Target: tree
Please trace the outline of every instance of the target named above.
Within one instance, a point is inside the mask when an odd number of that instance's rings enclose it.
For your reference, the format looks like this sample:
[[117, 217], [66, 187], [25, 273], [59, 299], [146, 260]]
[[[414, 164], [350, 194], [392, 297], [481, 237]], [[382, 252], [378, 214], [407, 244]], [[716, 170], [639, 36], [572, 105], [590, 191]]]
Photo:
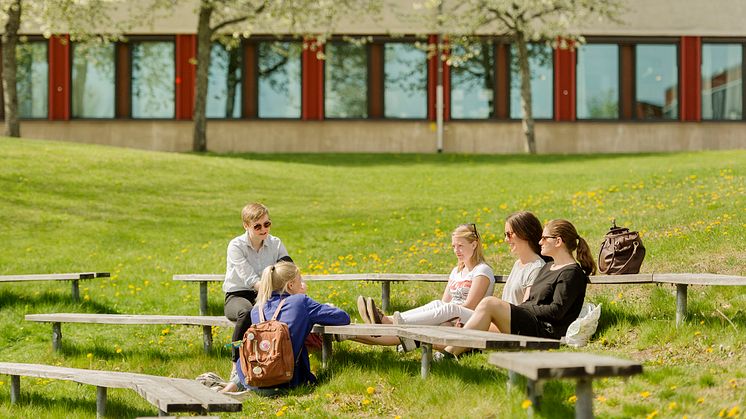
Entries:
[[[455, 46], [461, 45], [465, 51], [473, 51], [473, 45], [479, 42], [478, 35], [487, 34], [505, 37], [514, 43], [521, 80], [521, 90], [522, 126], [525, 137], [525, 151], [535, 155], [536, 149], [532, 103], [530, 58], [531, 54], [530, 43], [544, 42], [555, 48], [573, 48], [576, 44], [584, 41], [578, 30], [588, 19], [601, 19], [616, 21], [621, 9], [621, 0], [456, 0], [452, 1], [436, 0], [429, 0], [422, 4], [416, 3], [416, 8], [430, 10], [422, 16], [440, 34], [445, 34], [448, 44], [453, 52]], [[476, 54], [468, 52], [461, 56], [450, 55], [441, 57], [451, 63], [467, 60]]]

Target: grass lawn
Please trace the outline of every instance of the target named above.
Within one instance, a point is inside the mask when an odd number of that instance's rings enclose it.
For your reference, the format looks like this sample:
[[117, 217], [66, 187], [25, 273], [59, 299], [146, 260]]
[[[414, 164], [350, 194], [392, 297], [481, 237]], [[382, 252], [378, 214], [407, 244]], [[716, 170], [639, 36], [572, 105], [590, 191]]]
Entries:
[[[112, 278], [81, 283], [81, 303], [70, 302], [69, 283], [0, 284], [0, 361], [41, 363], [192, 378], [208, 370], [227, 376], [230, 369], [227, 350], [217, 345], [212, 354], [202, 354], [200, 329], [192, 327], [65, 325], [61, 353], [52, 353], [50, 325], [23, 322], [24, 314], [54, 312], [165, 314], [198, 314], [198, 286], [171, 281], [172, 275], [182, 273], [219, 273], [224, 271], [227, 241], [241, 233], [240, 209], [246, 202], [261, 201], [270, 207], [274, 234], [280, 237], [304, 273], [400, 272], [405, 273], [449, 273], [455, 260], [450, 250], [450, 232], [458, 223], [475, 222], [485, 240], [485, 252], [496, 273], [507, 273], [513, 262], [502, 240], [504, 217], [519, 209], [533, 210], [541, 219], [571, 219], [596, 253], [611, 219], [641, 232], [648, 252], [643, 272], [710, 272], [746, 275], [746, 151], [663, 154], [567, 156], [379, 155], [212, 155], [172, 154], [65, 143], [0, 138], [0, 274], [109, 271]], [[595, 381], [595, 413], [600, 417], [746, 417], [746, 294], [742, 287], [689, 287], [689, 317], [682, 327], [675, 329], [675, 287], [662, 285], [591, 286], [586, 300], [603, 304], [600, 328], [586, 350], [643, 361], [645, 374], [632, 378]], [[521, 391], [506, 389], [507, 373], [486, 365], [486, 353], [465, 357], [459, 363], [435, 364], [427, 381], [419, 378], [419, 353], [400, 355], [393, 350], [345, 342], [339, 345], [331, 369], [322, 372], [318, 357], [311, 358], [321, 382], [315, 389], [303, 388], [281, 399], [250, 398], [241, 413], [224, 417], [526, 417], [572, 417], [574, 384], [568, 381], [547, 383], [543, 410], [523, 409]], [[95, 413], [95, 388], [61, 381], [23, 378], [21, 404], [10, 406], [8, 376], [0, 376], [0, 417], [92, 417]], [[347, 310], [359, 322], [354, 303], [357, 294], [381, 297], [377, 284], [313, 283], [309, 295]], [[129, 390], [109, 390], [108, 414], [112, 417], [153, 416], [157, 411]], [[442, 285], [392, 286], [393, 309], [408, 309], [442, 295]], [[210, 314], [222, 315], [222, 296], [218, 283], [210, 287]], [[228, 343], [231, 330], [217, 330], [216, 343]]]

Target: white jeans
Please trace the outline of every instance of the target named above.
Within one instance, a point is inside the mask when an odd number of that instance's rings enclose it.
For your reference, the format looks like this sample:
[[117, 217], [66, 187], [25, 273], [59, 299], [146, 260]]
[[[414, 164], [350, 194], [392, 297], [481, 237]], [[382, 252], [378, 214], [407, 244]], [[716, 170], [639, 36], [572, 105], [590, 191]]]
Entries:
[[435, 300], [423, 306], [414, 309], [399, 313], [400, 320], [399, 324], [432, 325], [437, 325], [458, 318], [463, 324], [471, 317], [474, 311], [463, 306], [451, 303], [446, 303], [441, 300]]

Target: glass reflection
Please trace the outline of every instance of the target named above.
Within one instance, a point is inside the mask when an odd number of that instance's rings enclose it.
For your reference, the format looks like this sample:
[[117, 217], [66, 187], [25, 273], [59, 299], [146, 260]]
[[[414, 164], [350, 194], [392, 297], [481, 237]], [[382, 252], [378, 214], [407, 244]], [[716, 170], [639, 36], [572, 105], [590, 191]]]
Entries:
[[206, 118], [239, 118], [241, 114], [241, 73], [242, 59], [241, 48], [234, 48], [228, 49], [220, 43], [214, 43], [211, 50], [210, 65], [208, 79], [208, 90], [206, 104]]
[[329, 118], [367, 118], [367, 52], [364, 45], [358, 45], [334, 42], [326, 45], [325, 76], [325, 116]]
[[[451, 67], [451, 117], [455, 119], [482, 119], [494, 116], [494, 82], [495, 74], [494, 47], [492, 41], [479, 44], [474, 47], [474, 56], [467, 61]], [[463, 55], [464, 51], [460, 48], [456, 48], [456, 55]]]
[[384, 98], [385, 108], [384, 117], [389, 118], [426, 118], [427, 114], [427, 56], [426, 52], [409, 43], [387, 43], [384, 47]]
[[[545, 44], [528, 44], [529, 64], [531, 71], [532, 113], [534, 118], [541, 119], [551, 119], [553, 115], [553, 51], [551, 47]], [[516, 47], [512, 44], [511, 48], [510, 103], [510, 117], [514, 119], [522, 119], [521, 98], [521, 80]]]
[[611, 44], [586, 44], [579, 47], [576, 72], [576, 110], [578, 119], [616, 119], [619, 115], [619, 50], [617, 45]]
[[678, 119], [678, 80], [677, 47], [672, 44], [642, 44], [635, 46], [635, 60], [636, 64], [635, 77], [635, 114], [638, 119]]
[[113, 118], [115, 114], [115, 44], [97, 45], [73, 44], [72, 81], [72, 118]]
[[20, 118], [46, 118], [48, 114], [48, 78], [47, 41], [33, 41], [31, 42], [18, 42], [16, 50], [17, 69], [16, 80], [18, 104], [18, 114]]
[[301, 114], [301, 59], [302, 45], [297, 42], [263, 42], [258, 44], [258, 117], [263, 118], [300, 118]]
[[702, 49], [702, 118], [712, 120], [737, 120], [742, 119], [743, 111], [743, 87], [742, 74], [743, 62], [742, 58], [743, 48], [741, 44], [703, 44]]
[[132, 109], [131, 113], [133, 118], [173, 118], [175, 114], [175, 93], [174, 84], [175, 76], [174, 53], [174, 42], [162, 41], [142, 41], [132, 43], [132, 68], [131, 83], [132, 98], [131, 103]]

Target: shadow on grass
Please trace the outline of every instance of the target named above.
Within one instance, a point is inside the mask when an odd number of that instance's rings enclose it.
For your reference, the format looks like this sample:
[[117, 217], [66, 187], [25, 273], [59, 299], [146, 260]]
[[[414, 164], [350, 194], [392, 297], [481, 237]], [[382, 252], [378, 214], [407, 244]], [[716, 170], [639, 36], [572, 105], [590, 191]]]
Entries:
[[[96, 413], [96, 391], [95, 386], [90, 385], [86, 385], [90, 390], [90, 397], [84, 399], [80, 398], [60, 397], [59, 396], [49, 397], [41, 393], [35, 392], [24, 392], [22, 380], [20, 400], [15, 406], [21, 407], [28, 406], [48, 412], [64, 408], [70, 415], [75, 411], [79, 411], [89, 413], [92, 418]], [[144, 417], [153, 416], [157, 410], [156, 406], [151, 409], [142, 409], [123, 404], [107, 396], [106, 407], [106, 418], [121, 418]], [[4, 397], [0, 400], [6, 400], [9, 404], [9, 397]], [[75, 385], [76, 383], [71, 381], [69, 385]]]
[[309, 154], [265, 154], [243, 153], [230, 153], [222, 154], [209, 152], [207, 153], [189, 153], [209, 157], [234, 158], [238, 159], [325, 166], [357, 167], [394, 165], [399, 166], [426, 164], [450, 165], [475, 164], [503, 165], [508, 164], [521, 164], [570, 163], [594, 160], [606, 160], [633, 157], [648, 157], [665, 155], [662, 153], [614, 154], [577, 154], [569, 155], [545, 154], [532, 156], [523, 154], [507, 155], [438, 154], [381, 154], [369, 153], [364, 154], [356, 153], [345, 154], [339, 153]]
[[123, 356], [135, 354], [139, 356], [143, 356], [150, 360], [156, 360], [162, 362], [192, 359], [196, 356], [205, 356], [214, 359], [224, 359], [228, 363], [230, 359], [230, 352], [226, 349], [214, 345], [212, 349], [209, 353], [204, 353], [202, 346], [189, 348], [185, 346], [183, 350], [171, 351], [166, 348], [161, 348], [156, 345], [142, 345], [139, 350], [127, 350], [125, 354], [116, 352], [116, 348], [97, 343], [92, 346], [90, 345], [79, 344], [63, 338], [60, 347], [59, 353], [66, 356], [73, 356], [84, 357], [90, 353], [94, 359], [111, 360], [121, 360]]
[[9, 308], [13, 306], [23, 306], [28, 305], [30, 309], [28, 313], [41, 313], [45, 311], [36, 309], [45, 306], [57, 306], [61, 305], [71, 307], [64, 311], [87, 313], [95, 313], [100, 314], [104, 313], [113, 314], [119, 314], [118, 311], [104, 304], [98, 303], [94, 301], [79, 302], [74, 302], [70, 296], [51, 292], [46, 292], [35, 295], [30, 295], [17, 293], [3, 289], [0, 293], [0, 308]]
[[620, 308], [614, 304], [610, 304], [608, 300], [603, 300], [599, 302], [602, 304], [601, 314], [596, 332], [597, 335], [603, 334], [605, 331], [619, 324], [627, 324], [635, 326], [649, 319], [645, 316], [641, 315]]

